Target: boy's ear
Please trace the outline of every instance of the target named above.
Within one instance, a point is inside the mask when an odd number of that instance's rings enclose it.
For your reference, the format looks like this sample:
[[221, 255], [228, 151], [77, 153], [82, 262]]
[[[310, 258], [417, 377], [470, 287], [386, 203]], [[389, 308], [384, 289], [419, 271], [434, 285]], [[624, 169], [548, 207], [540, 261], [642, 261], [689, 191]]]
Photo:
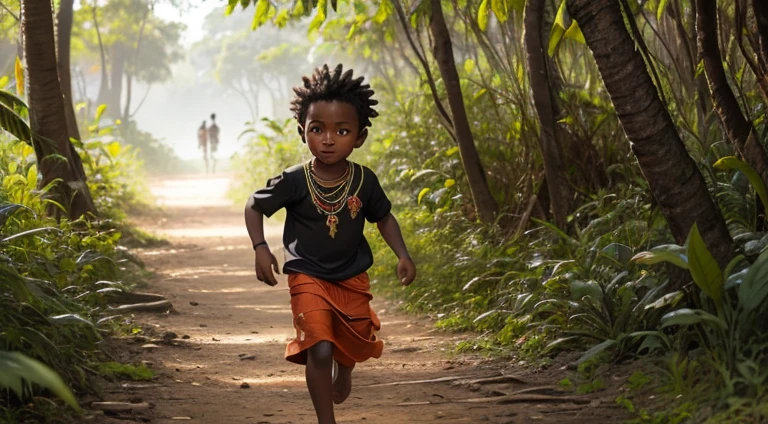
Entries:
[[355, 144], [354, 147], [357, 148], [361, 147], [364, 143], [368, 135], [368, 131], [365, 127], [359, 134]]
[[297, 129], [297, 130], [301, 138], [302, 142], [306, 144], [306, 141], [304, 135], [304, 130], [302, 126], [298, 124]]

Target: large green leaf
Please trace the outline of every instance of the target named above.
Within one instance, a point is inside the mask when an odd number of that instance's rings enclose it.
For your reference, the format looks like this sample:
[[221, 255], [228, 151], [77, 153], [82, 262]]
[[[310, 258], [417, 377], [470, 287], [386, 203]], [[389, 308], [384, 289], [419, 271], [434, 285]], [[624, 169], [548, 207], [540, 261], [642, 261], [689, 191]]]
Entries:
[[5, 90], [0, 90], [0, 103], [4, 104], [14, 111], [18, 112], [22, 112], [27, 113], [23, 111], [28, 110], [28, 107], [24, 101], [10, 92]]
[[714, 315], [702, 310], [695, 310], [687, 308], [681, 308], [681, 309], [665, 314], [661, 320], [662, 328], [679, 325], [690, 325], [702, 323], [709, 323], [717, 326], [724, 330], [727, 328], [726, 323], [721, 319]]
[[721, 270], [715, 259], [708, 249], [698, 229], [697, 224], [694, 224], [689, 234], [687, 242], [687, 250], [689, 270], [696, 285], [708, 296], [718, 304], [722, 303], [722, 299], [724, 284], [724, 278]]
[[762, 305], [768, 295], [768, 250], [761, 254], [755, 262], [749, 269], [744, 276], [739, 288], [739, 301], [744, 310], [748, 312], [753, 310]]
[[550, 34], [550, 38], [547, 51], [549, 56], [553, 56], [566, 31], [566, 19], [568, 18], [566, 6], [566, 0], [562, 0], [557, 12]]
[[766, 187], [765, 183], [757, 172], [747, 163], [733, 156], [727, 156], [718, 160], [713, 166], [714, 168], [724, 170], [737, 170], [746, 176], [755, 191], [762, 202], [765, 209], [768, 210], [768, 190]]
[[672, 244], [667, 244], [663, 245], [657, 246], [648, 251], [639, 253], [630, 259], [631, 261], [643, 264], [650, 265], [662, 262], [668, 262], [684, 269], [688, 269], [688, 257], [685, 248], [681, 246]]
[[10, 107], [3, 102], [0, 102], [0, 128], [11, 134], [18, 139], [31, 145], [31, 131], [29, 126], [26, 121]]
[[74, 408], [79, 410], [79, 406], [73, 394], [58, 374], [40, 361], [30, 358], [19, 352], [12, 352], [0, 351], [0, 387], [4, 387], [14, 391], [20, 398], [26, 395], [24, 388], [29, 386], [29, 384], [36, 384], [49, 390], [68, 404]]
[[488, 23], [488, 0], [483, 0], [480, 4], [478, 12], [478, 17], [477, 19], [479, 28], [483, 31], [486, 31]]

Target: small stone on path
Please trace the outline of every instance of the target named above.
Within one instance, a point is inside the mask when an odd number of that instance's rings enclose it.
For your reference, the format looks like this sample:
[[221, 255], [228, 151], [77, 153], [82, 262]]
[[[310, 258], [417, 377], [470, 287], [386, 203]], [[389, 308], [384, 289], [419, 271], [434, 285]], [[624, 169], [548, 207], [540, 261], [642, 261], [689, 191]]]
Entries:
[[250, 386], [247, 382], [243, 382], [240, 386], [241, 389], [245, 389], [250, 388]]
[[198, 302], [192, 301], [190, 302], [189, 302], [191, 306], [198, 306], [199, 304]]
[[255, 360], [255, 355], [251, 354], [249, 355], [245, 355], [240, 357], [240, 360]]
[[141, 346], [144, 349], [155, 349], [160, 347], [160, 346], [155, 344], [149, 343], [150, 344], [145, 344]]

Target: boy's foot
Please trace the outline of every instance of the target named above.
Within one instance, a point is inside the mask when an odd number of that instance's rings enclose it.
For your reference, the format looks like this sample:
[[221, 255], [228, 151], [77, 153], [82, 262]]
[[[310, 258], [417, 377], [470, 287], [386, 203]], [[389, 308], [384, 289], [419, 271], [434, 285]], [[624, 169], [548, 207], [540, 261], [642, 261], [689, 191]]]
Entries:
[[333, 385], [332, 397], [335, 404], [341, 404], [349, 397], [352, 387], [352, 381], [351, 374], [354, 367], [347, 367], [339, 364], [338, 368], [337, 377]]

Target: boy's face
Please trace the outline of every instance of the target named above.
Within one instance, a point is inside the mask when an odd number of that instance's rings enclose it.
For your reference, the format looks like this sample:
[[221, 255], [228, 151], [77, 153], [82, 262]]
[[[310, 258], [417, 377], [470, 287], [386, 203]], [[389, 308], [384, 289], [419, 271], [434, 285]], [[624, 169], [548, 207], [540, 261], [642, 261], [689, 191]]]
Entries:
[[308, 109], [303, 129], [304, 138], [313, 156], [324, 164], [331, 165], [344, 161], [352, 152], [356, 148], [362, 146], [367, 135], [367, 131], [360, 131], [356, 108], [349, 103], [337, 101], [319, 101], [311, 104]]

